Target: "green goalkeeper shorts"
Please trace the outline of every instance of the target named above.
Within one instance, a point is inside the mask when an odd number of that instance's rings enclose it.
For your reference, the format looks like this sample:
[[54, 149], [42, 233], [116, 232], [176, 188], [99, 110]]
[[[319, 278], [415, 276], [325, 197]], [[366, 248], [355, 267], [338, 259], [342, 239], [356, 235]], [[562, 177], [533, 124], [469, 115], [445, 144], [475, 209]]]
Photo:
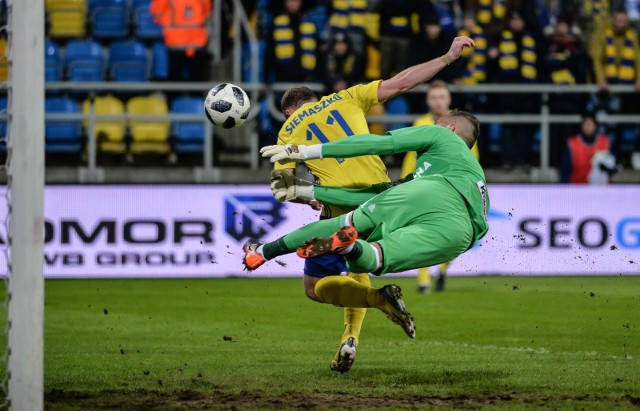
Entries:
[[438, 176], [429, 176], [416, 179], [394, 187], [374, 197], [359, 207], [353, 214], [353, 224], [363, 239], [369, 242], [377, 242], [383, 250], [383, 265], [378, 275], [430, 266], [451, 261], [469, 248], [473, 239], [473, 230], [470, 217], [464, 199], [446, 180]]

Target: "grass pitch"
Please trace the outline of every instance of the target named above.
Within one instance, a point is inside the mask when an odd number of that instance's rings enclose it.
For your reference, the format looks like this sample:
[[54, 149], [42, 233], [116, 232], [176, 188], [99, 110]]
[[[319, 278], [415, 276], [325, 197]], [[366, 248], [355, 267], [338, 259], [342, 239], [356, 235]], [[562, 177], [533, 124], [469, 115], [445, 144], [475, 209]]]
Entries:
[[329, 362], [335, 352], [342, 326], [342, 310], [305, 299], [300, 279], [126, 280], [48, 281], [46, 287], [45, 399], [49, 409], [180, 409], [329, 407], [334, 408], [392, 408], [407, 407], [527, 409], [543, 406], [566, 409], [638, 409], [640, 405], [640, 277], [585, 277], [567, 278], [478, 277], [450, 279], [445, 293], [417, 294], [414, 279], [374, 278], [374, 287], [394, 282], [402, 286], [408, 307], [416, 319], [417, 339], [411, 340], [379, 312], [371, 310], [366, 318], [353, 370], [343, 375], [329, 371]]

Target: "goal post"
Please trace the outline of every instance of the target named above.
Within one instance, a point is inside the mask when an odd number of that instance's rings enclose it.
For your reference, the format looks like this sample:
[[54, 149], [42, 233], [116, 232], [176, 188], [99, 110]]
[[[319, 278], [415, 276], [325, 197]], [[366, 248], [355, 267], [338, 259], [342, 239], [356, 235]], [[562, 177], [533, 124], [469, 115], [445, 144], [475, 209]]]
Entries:
[[10, 408], [14, 410], [43, 410], [44, 318], [43, 240], [44, 135], [44, 43], [45, 15], [44, 0], [8, 0], [9, 59], [8, 162], [7, 186], [8, 196], [10, 260], [7, 267], [9, 300], [8, 313], [8, 398]]

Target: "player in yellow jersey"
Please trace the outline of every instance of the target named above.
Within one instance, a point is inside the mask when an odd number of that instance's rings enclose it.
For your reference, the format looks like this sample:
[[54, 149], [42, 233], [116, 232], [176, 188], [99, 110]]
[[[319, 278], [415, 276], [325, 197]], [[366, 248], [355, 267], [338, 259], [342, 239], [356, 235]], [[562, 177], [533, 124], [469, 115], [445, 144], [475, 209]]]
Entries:
[[[447, 85], [443, 80], [436, 80], [430, 83], [426, 95], [426, 102], [429, 112], [416, 120], [412, 126], [433, 125], [438, 118], [451, 111], [451, 95]], [[429, 269], [426, 267], [418, 269], [418, 291], [424, 293], [428, 293], [431, 288], [431, 281]], [[403, 161], [401, 174], [403, 178], [415, 171], [416, 167], [416, 152], [408, 152]], [[440, 270], [435, 289], [437, 291], [444, 291], [447, 270], [450, 263], [448, 262], [440, 265]], [[477, 159], [480, 157], [476, 141], [471, 150]]]
[[[278, 144], [310, 144], [325, 143], [346, 138], [352, 135], [369, 133], [366, 116], [372, 107], [422, 84], [459, 57], [464, 47], [473, 47], [473, 41], [467, 37], [456, 37], [446, 54], [436, 59], [408, 68], [392, 78], [355, 86], [319, 99], [308, 87], [296, 87], [287, 90], [282, 97], [281, 106], [286, 118], [283, 126], [279, 133]], [[366, 313], [366, 308], [350, 308], [348, 303], [350, 294], [361, 292], [363, 285], [373, 291], [368, 273], [350, 273], [346, 276], [340, 276], [347, 270], [344, 258], [338, 255], [329, 254], [324, 256], [305, 260], [303, 281], [305, 293], [312, 300], [344, 307], [344, 329], [339, 350], [331, 363], [332, 371], [347, 372], [353, 363], [361, 327]], [[304, 162], [319, 185], [349, 188], [365, 188], [377, 183], [390, 181], [384, 164], [378, 156], [362, 156], [348, 159], [333, 158], [312, 160]], [[276, 164], [272, 176], [272, 181], [277, 180], [284, 173], [295, 173], [296, 162], [285, 164]], [[344, 214], [352, 210], [325, 205], [322, 210], [321, 219], [334, 217]], [[389, 310], [401, 303], [401, 296], [387, 296]]]

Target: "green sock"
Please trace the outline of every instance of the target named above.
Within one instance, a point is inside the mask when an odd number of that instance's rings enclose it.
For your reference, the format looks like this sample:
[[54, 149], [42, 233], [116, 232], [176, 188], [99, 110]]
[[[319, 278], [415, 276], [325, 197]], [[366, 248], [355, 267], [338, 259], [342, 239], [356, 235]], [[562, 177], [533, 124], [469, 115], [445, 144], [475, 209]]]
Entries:
[[262, 251], [263, 256], [268, 260], [272, 259], [281, 255], [292, 253], [301, 245], [306, 241], [315, 237], [326, 237], [334, 233], [340, 228], [344, 226], [345, 215], [338, 217], [319, 221], [309, 224], [293, 231], [287, 235], [269, 243], [264, 244]]
[[262, 251], [264, 258], [268, 260], [272, 259], [281, 255], [287, 254], [292, 252], [293, 250], [287, 248], [285, 243], [282, 237], [270, 243], [264, 244]]
[[343, 215], [334, 218], [318, 221], [304, 226], [295, 230], [283, 237], [284, 243], [289, 249], [294, 250], [301, 246], [304, 242], [313, 238], [320, 238], [327, 237], [334, 233], [339, 229], [345, 226], [345, 216]]
[[376, 253], [371, 245], [365, 241], [358, 239], [354, 245], [354, 247], [350, 252], [345, 255], [350, 272], [354, 272], [365, 273], [363, 272], [372, 273], [377, 269], [378, 261], [376, 255]]

